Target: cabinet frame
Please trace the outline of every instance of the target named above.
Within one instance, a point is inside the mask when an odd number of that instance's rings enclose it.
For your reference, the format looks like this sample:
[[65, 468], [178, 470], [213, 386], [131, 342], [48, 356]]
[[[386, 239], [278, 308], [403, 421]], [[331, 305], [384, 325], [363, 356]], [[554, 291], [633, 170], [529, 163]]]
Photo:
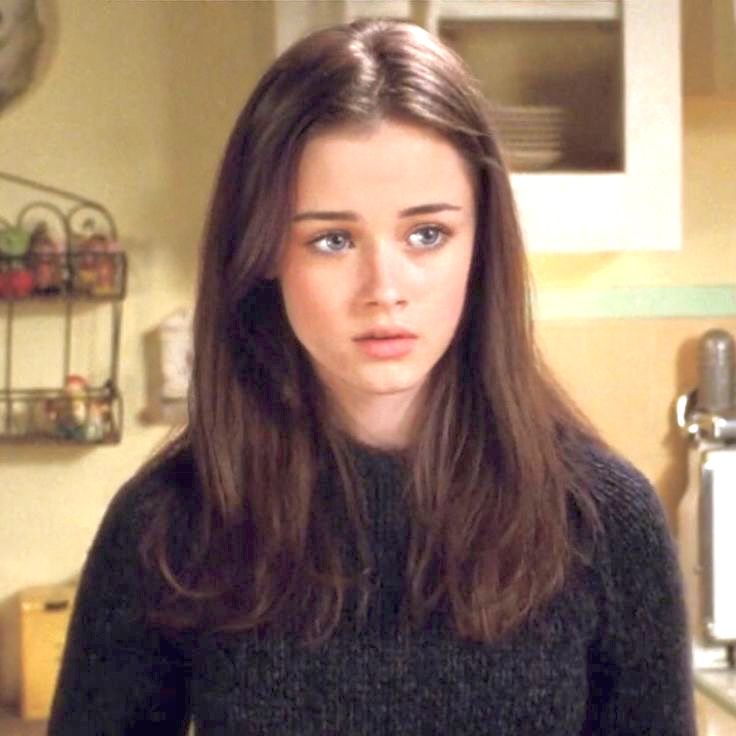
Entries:
[[682, 118], [680, 12], [678, 0], [580, 0], [427, 0], [425, 25], [436, 34], [443, 19], [465, 22], [514, 19], [541, 22], [559, 20], [620, 22], [622, 43], [624, 132], [623, 171], [513, 173], [511, 178], [526, 244], [530, 251], [555, 252], [656, 250], [670, 251], [682, 248]]
[[620, 23], [623, 70], [623, 171], [568, 171], [512, 174], [511, 178], [526, 244], [530, 252], [675, 251], [682, 248], [682, 117], [680, 11], [679, 0], [482, 0], [337, 0], [327, 3], [305, 0], [297, 11], [286, 3], [275, 3], [276, 53], [312, 28], [361, 17], [383, 15], [408, 18], [423, 25], [436, 34], [443, 19], [466, 22], [513, 19], [535, 22], [570, 20]]

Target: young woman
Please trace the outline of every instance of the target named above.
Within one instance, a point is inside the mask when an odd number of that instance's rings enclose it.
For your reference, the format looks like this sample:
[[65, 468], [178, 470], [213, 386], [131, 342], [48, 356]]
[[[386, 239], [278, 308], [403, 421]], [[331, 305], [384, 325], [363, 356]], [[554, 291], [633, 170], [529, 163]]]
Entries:
[[201, 262], [189, 424], [180, 439], [124, 487], [107, 512], [84, 569], [50, 723], [51, 735], [183, 733], [191, 721], [199, 734], [424, 734], [686, 736], [694, 733], [688, 640], [676, 557], [656, 495], [640, 474], [609, 451], [559, 392], [534, 347], [524, 257], [509, 180], [484, 101], [463, 64], [434, 38], [413, 24], [363, 21], [319, 31], [296, 44], [273, 64], [252, 94], [229, 141], [215, 192]]

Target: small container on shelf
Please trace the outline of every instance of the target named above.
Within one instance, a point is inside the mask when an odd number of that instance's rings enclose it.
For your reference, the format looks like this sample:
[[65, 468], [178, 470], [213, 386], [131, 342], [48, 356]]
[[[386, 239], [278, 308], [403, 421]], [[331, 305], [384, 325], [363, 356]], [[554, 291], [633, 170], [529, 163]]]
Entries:
[[32, 274], [25, 264], [23, 259], [4, 257], [0, 257], [0, 299], [9, 300], [23, 299], [29, 296], [32, 292], [34, 283]]
[[71, 256], [72, 290], [74, 294], [96, 297], [113, 297], [122, 296], [124, 281], [124, 259], [117, 242], [107, 235], [96, 232], [89, 235], [76, 238], [74, 248]]
[[70, 375], [66, 378], [63, 391], [63, 395], [58, 401], [56, 411], [56, 432], [61, 439], [77, 440], [81, 441], [85, 439], [88, 410], [87, 409], [87, 399], [88, 385], [86, 379], [77, 375]]
[[4, 395], [0, 395], [0, 437], [16, 438], [25, 436], [32, 430], [33, 424], [32, 411], [30, 406], [25, 401], [19, 401], [14, 397], [4, 392]]
[[66, 278], [66, 260], [61, 243], [52, 237], [45, 223], [40, 223], [31, 234], [28, 256], [28, 264], [34, 279], [33, 293], [43, 296], [52, 296], [61, 294], [65, 289]]
[[27, 255], [30, 243], [30, 234], [21, 228], [14, 226], [10, 226], [0, 231], [0, 299], [24, 299], [32, 293], [34, 284], [33, 276], [27, 264]]
[[114, 392], [110, 386], [95, 390], [90, 387], [86, 379], [77, 375], [68, 375], [62, 394], [52, 407], [53, 420], [52, 431], [57, 438], [84, 443], [102, 443], [112, 440], [116, 434], [113, 412]]
[[16, 389], [0, 391], [0, 442], [25, 442], [48, 441], [66, 444], [87, 445], [110, 444], [120, 441], [122, 420], [122, 400], [117, 390], [109, 381], [100, 387], [92, 387], [83, 376], [69, 375], [63, 389]]
[[91, 398], [88, 400], [86, 421], [84, 427], [84, 438], [87, 442], [92, 443], [105, 442], [112, 434], [114, 429], [112, 401], [106, 398]]
[[32, 420], [32, 431], [34, 435], [44, 437], [53, 437], [58, 419], [58, 409], [56, 401], [45, 396], [33, 399], [31, 412]]
[[156, 328], [146, 334], [144, 342], [144, 351], [146, 367], [146, 384], [147, 402], [141, 417], [145, 422], [175, 424], [185, 423], [187, 416], [187, 399], [193, 363], [192, 323], [193, 315], [191, 309], [179, 308], [161, 321]]
[[28, 251], [30, 243], [30, 234], [21, 227], [13, 226], [8, 226], [0, 231], [0, 255], [9, 259], [23, 259]]

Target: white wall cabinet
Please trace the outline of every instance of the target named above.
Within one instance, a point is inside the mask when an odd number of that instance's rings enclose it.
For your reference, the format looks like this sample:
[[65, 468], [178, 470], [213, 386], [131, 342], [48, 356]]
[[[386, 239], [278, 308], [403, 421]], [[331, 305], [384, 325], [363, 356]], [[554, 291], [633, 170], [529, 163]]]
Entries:
[[[596, 139], [599, 124], [616, 140], [617, 152], [598, 167], [594, 160], [578, 166], [574, 158], [548, 171], [518, 171], [511, 175], [527, 245], [533, 251], [568, 252], [652, 250], [679, 250], [682, 239], [681, 191], [682, 187], [681, 56], [679, 0], [456, 0], [309, 0], [298, 3], [274, 3], [277, 52], [312, 28], [364, 16], [387, 16], [413, 19], [445, 39], [463, 55], [484, 88], [501, 85], [508, 92], [516, 82], [523, 89], [524, 54], [539, 53], [540, 39], [555, 51], [535, 66], [544, 67], [548, 82], [535, 84], [544, 104], [553, 104], [555, 91], [564, 96], [577, 87], [582, 98], [587, 92], [569, 68], [571, 58], [579, 61], [582, 74], [591, 65], [579, 51], [588, 29], [592, 37], [608, 37], [616, 52], [606, 63], [613, 68], [603, 72], [616, 100], [607, 109], [594, 100], [602, 85], [589, 76], [590, 102], [581, 101], [576, 113], [575, 139]], [[486, 62], [488, 50], [505, 43], [508, 49], [497, 65]], [[498, 104], [509, 104], [494, 93], [488, 95]], [[510, 104], [525, 104], [522, 94]], [[538, 97], [527, 104], [541, 104]]]

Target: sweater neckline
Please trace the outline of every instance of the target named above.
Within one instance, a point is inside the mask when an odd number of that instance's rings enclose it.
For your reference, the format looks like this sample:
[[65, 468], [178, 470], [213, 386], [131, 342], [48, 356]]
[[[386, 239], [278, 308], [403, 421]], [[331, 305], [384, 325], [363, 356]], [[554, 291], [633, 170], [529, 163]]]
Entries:
[[404, 474], [407, 468], [407, 450], [392, 450], [368, 444], [346, 435], [346, 446], [361, 474], [371, 476], [377, 472], [381, 475], [387, 474], [395, 478]]

